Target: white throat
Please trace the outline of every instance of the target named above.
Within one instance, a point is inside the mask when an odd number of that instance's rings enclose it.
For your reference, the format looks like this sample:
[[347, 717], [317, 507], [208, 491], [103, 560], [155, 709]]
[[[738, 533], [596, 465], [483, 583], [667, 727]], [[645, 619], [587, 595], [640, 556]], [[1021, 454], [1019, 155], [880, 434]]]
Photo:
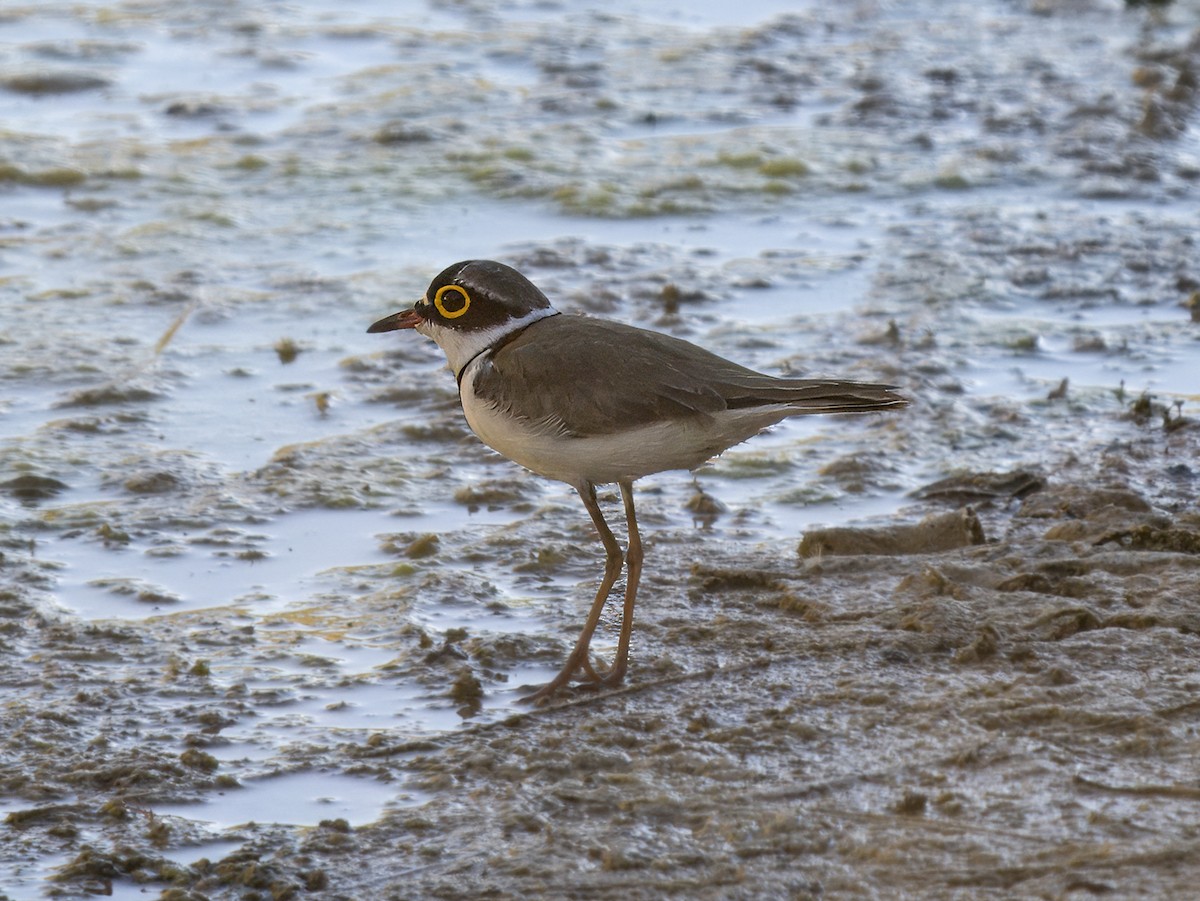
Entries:
[[519, 319], [512, 319], [488, 329], [463, 331], [449, 328], [427, 320], [414, 327], [417, 332], [434, 340], [446, 355], [450, 367], [457, 379], [465, 366], [475, 357], [494, 345], [506, 336], [525, 327], [534, 322], [558, 313], [552, 308], [535, 309]]

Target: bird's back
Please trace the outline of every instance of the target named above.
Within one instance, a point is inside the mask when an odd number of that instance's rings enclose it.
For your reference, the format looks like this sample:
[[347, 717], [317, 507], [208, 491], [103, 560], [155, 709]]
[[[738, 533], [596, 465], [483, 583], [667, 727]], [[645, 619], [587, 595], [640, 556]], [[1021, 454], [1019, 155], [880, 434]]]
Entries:
[[[556, 422], [564, 433], [579, 437], [607, 433], [660, 421], [718, 414], [723, 411], [782, 405], [794, 408], [782, 416], [809, 413], [863, 412], [903, 406], [908, 402], [886, 385], [837, 380], [780, 378], [756, 372], [679, 338], [612, 321], [561, 313], [533, 324], [490, 356], [476, 376], [475, 396], [529, 422]], [[552, 386], [554, 391], [541, 391], [532, 386]]]
[[782, 379], [759, 373], [675, 337], [606, 320], [560, 314], [536, 322], [491, 353], [481, 355], [463, 374], [463, 405], [470, 426], [488, 445], [535, 472], [575, 484], [581, 481], [609, 482], [672, 469], [691, 469], [785, 417], [810, 413], [864, 412], [902, 406], [907, 402], [888, 386], [834, 380]]

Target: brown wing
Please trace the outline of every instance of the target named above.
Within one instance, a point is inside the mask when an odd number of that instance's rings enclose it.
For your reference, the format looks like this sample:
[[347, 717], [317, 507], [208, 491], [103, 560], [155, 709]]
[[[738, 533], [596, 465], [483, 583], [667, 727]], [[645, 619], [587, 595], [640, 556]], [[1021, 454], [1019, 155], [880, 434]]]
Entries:
[[597, 435], [668, 419], [712, 416], [726, 410], [781, 405], [795, 408], [779, 416], [803, 413], [858, 412], [906, 405], [906, 401], [887, 386], [830, 380], [782, 379], [759, 373], [677, 338], [610, 321], [563, 314], [539, 320], [493, 354], [477, 373], [473, 386], [476, 396], [503, 411], [534, 424], [542, 423], [573, 436]]

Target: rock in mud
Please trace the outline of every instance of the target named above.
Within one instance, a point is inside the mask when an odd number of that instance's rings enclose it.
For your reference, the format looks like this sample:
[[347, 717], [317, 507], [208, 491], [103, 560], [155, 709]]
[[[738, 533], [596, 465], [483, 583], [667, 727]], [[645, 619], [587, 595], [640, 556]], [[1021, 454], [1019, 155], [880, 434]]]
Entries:
[[830, 555], [901, 555], [933, 553], [986, 543], [982, 526], [975, 512], [969, 506], [958, 510], [928, 516], [916, 524], [888, 526], [876, 528], [857, 528], [841, 527], [815, 530], [805, 534], [798, 548], [801, 557], [808, 558]]

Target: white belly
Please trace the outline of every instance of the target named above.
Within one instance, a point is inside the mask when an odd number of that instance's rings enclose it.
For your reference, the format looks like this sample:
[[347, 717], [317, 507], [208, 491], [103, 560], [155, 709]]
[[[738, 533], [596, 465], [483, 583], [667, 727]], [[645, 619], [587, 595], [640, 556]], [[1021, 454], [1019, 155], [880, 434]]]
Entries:
[[512, 417], [499, 415], [494, 408], [474, 395], [472, 364], [461, 381], [461, 401], [468, 425], [484, 443], [516, 463], [540, 475], [578, 486], [585, 482], [600, 484], [635, 479], [656, 472], [678, 469], [694, 469], [723, 450], [750, 437], [793, 412], [784, 406], [753, 410], [728, 411], [712, 416], [668, 420], [623, 431], [588, 437], [563, 436], [551, 423], [537, 428]]

